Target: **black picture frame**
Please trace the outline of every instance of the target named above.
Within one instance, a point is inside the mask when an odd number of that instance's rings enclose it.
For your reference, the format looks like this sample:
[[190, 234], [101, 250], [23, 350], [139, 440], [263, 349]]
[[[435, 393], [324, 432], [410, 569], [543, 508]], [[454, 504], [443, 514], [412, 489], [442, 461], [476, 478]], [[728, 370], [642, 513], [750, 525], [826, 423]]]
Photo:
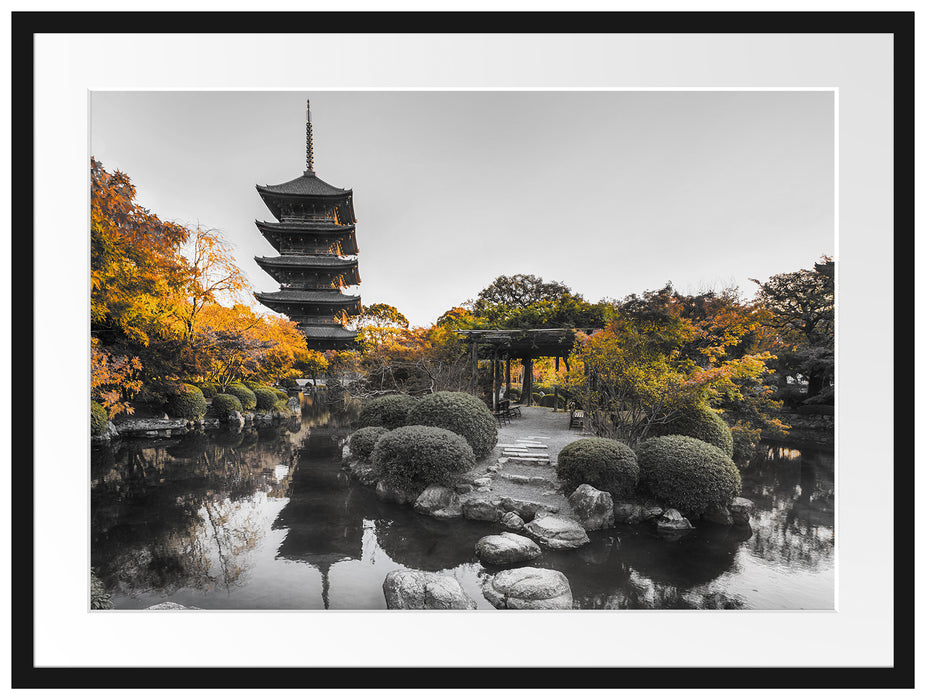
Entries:
[[[913, 239], [914, 125], [914, 12], [764, 12], [418, 13], [390, 12], [352, 13], [289, 13], [13, 12], [12, 17], [12, 234], [11, 327], [17, 341], [12, 347], [12, 394], [17, 397], [16, 411], [12, 413], [12, 436], [35, 435], [33, 345], [35, 264], [32, 203], [37, 195], [33, 182], [35, 35], [61, 33], [282, 33], [303, 31], [309, 18], [319, 32], [381, 33], [391, 31], [441, 33], [732, 33], [881, 33], [893, 36], [894, 76], [894, 269], [895, 367], [907, 366], [913, 342], [914, 243]], [[439, 687], [472, 688], [652, 688], [912, 688], [914, 680], [914, 614], [913, 503], [912, 472], [894, 480], [894, 562], [893, 618], [895, 662], [892, 667], [819, 668], [807, 667], [619, 668], [603, 667], [573, 668], [532, 668], [529, 673], [511, 673], [511, 668], [431, 668], [427, 669], [351, 667], [349, 674], [343, 668], [290, 668], [36, 667], [34, 657], [33, 530], [33, 451], [31, 438], [13, 443], [12, 498], [12, 687], [17, 688], [406, 688]], [[914, 412], [895, 391], [894, 454], [910, 454], [913, 448]]]

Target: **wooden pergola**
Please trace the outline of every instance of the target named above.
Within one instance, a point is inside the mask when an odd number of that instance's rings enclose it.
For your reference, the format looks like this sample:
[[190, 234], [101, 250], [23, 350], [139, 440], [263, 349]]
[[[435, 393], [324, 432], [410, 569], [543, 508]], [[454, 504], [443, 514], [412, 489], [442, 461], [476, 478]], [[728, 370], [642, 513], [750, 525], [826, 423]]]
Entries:
[[[497, 410], [498, 395], [501, 384], [501, 367], [504, 362], [504, 380], [507, 391], [511, 389], [511, 359], [522, 360], [524, 368], [522, 384], [522, 401], [528, 406], [532, 404], [532, 361], [537, 358], [554, 357], [558, 369], [561, 357], [568, 371], [568, 356], [574, 345], [577, 330], [590, 333], [598, 329], [552, 328], [534, 329], [480, 329], [455, 331], [471, 346], [472, 369], [472, 392], [476, 394], [478, 386], [478, 364], [480, 353], [492, 361], [492, 409]], [[558, 389], [555, 389], [554, 411], [556, 407]]]

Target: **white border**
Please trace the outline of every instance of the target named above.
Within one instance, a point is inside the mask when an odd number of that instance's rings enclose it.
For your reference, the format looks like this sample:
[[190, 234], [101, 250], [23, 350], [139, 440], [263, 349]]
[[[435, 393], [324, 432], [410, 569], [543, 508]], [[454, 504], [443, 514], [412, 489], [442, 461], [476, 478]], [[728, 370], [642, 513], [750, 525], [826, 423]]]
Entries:
[[[55, 182], [55, 205], [36, 199], [36, 255], [44, 266], [36, 278], [36, 366], [57, 368], [36, 376], [37, 396], [61, 395], [60, 377], [79, 377], [68, 412], [83, 413], [87, 292], [81, 263], [85, 258], [86, 200], [86, 89], [203, 89], [244, 88], [355, 89], [361, 87], [548, 87], [649, 88], [835, 86], [841, 91], [843, 154], [840, 261], [840, 338], [892, 337], [889, 298], [879, 297], [877, 306], [847, 279], [891, 289], [891, 82], [889, 38], [872, 36], [666, 35], [553, 37], [481, 35], [269, 36], [40, 36], [36, 38], [36, 192]], [[90, 614], [86, 612], [86, 546], [75, 523], [86, 522], [85, 504], [74, 502], [87, 488], [82, 468], [63, 457], [59, 445], [85, 445], [85, 425], [67, 426], [48, 441], [37, 415], [36, 472], [36, 643], [36, 665], [260, 665], [273, 666], [526, 665], [677, 666], [734, 665], [836, 666], [891, 665], [891, 540], [886, 526], [871, 528], [871, 522], [891, 523], [892, 477], [861, 479], [872, 463], [893, 464], [890, 444], [861, 444], [862, 435], [891, 435], [891, 384], [858, 386], [870, 359], [862, 346], [843, 341], [840, 358], [842, 436], [856, 436], [839, 463], [841, 513], [866, 511], [866, 519], [840, 517], [840, 613], [743, 613], [617, 612], [525, 613], [516, 618], [491, 612], [462, 615], [367, 612], [323, 613]], [[884, 407], [879, 415], [852, 409], [861, 396]], [[207, 643], [206, 639], [259, 639], [245, 646]], [[879, 571], [877, 601], [872, 601], [872, 571]], [[883, 232], [876, 246], [870, 246], [871, 231]], [[262, 65], [284, 66], [268, 77]], [[326, 73], [313, 75], [305, 67], [324, 66]], [[882, 346], [879, 357], [891, 357], [892, 348]], [[498, 644], [514, 635], [522, 644]], [[857, 321], [867, 314], [865, 334]], [[536, 643], [544, 639], [575, 643]]]

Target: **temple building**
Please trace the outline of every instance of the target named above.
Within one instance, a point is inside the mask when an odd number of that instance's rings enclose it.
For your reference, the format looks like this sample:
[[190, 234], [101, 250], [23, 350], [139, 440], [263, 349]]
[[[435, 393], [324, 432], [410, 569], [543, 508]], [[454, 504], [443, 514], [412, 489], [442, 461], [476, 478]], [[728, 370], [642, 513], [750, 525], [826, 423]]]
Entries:
[[306, 142], [306, 169], [302, 176], [279, 185], [256, 185], [257, 192], [277, 221], [271, 222], [256, 221], [257, 228], [280, 255], [273, 257], [254, 257], [257, 264], [280, 284], [280, 291], [254, 294], [260, 303], [296, 322], [310, 349], [321, 350], [350, 348], [356, 340], [356, 333], [343, 327], [350, 317], [361, 312], [360, 297], [343, 294], [342, 287], [360, 284], [356, 257], [358, 250], [356, 242], [352, 190], [336, 188], [315, 175], [311, 116], [307, 101]]

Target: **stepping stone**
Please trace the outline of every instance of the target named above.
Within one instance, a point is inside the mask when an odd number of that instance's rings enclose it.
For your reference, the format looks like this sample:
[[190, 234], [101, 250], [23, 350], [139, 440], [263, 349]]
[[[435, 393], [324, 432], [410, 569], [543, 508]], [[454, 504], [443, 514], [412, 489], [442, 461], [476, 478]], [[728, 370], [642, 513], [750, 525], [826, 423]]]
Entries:
[[584, 528], [576, 521], [570, 518], [545, 514], [536, 518], [525, 525], [525, 530], [530, 534], [539, 539], [541, 543], [551, 549], [557, 550], [574, 549], [586, 544], [590, 541]]
[[569, 582], [561, 572], [531, 567], [522, 567], [517, 569], [510, 569], [497, 574], [483, 583], [482, 590], [484, 596], [496, 609], [572, 609], [573, 598]]
[[475, 552], [478, 557], [484, 564], [497, 565], [507, 565], [531, 560], [541, 556], [541, 549], [534, 541], [526, 537], [508, 532], [503, 532], [502, 534], [485, 536], [476, 543]]
[[539, 440], [550, 439], [550, 436], [527, 436], [527, 439]]

